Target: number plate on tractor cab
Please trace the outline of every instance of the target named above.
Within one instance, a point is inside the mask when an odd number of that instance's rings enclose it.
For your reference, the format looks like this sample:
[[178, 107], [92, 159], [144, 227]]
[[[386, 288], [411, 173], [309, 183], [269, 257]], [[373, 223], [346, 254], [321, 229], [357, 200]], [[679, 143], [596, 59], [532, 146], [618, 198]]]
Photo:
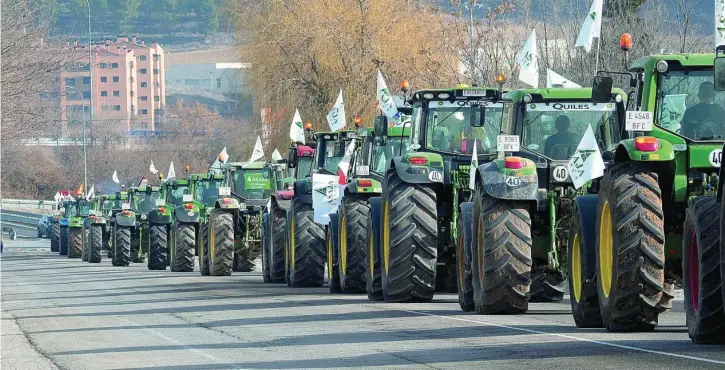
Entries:
[[156, 203], [155, 201], [156, 206], [162, 206], [166, 203], [165, 202], [163, 199], [156, 199]]
[[229, 187], [220, 187], [219, 190], [219, 195], [222, 196], [230, 196], [231, 194], [231, 188]]
[[362, 166], [356, 166], [356, 175], [361, 176], [367, 176], [370, 174], [369, 167], [370, 166], [366, 166], [360, 165]]
[[642, 111], [628, 111], [626, 117], [626, 130], [631, 131], [638, 131], [647, 132], [653, 130], [653, 116], [652, 112]]
[[498, 135], [497, 140], [497, 152], [516, 152], [520, 151], [520, 141], [518, 135]]
[[190, 194], [183, 194], [182, 197], [182, 201], [185, 202], [189, 202], [193, 201], [193, 196]]
[[123, 203], [122, 206], [122, 210], [129, 210], [130, 208], [130, 203]]

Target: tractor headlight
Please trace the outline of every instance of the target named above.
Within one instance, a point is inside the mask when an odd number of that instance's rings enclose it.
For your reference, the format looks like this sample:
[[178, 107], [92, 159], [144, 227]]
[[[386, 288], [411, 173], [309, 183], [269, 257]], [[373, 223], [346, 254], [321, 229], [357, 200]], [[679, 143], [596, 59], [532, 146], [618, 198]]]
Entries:
[[529, 94], [527, 94], [523, 96], [523, 99], [524, 103], [530, 103], [533, 99], [531, 95]]
[[141, 220], [147, 220], [147, 216], [146, 214], [142, 214], [141, 216]]
[[623, 100], [623, 98], [621, 94], [616, 94], [615, 96], [615, 100], [617, 103], [621, 103]]
[[666, 61], [662, 60], [661, 60], [656, 63], [656, 70], [661, 73], [665, 73], [668, 69], [668, 64]]

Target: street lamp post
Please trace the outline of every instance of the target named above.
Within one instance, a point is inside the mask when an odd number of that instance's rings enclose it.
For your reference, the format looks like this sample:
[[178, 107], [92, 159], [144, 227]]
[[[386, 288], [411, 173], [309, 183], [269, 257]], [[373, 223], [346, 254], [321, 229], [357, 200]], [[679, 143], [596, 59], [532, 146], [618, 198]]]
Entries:
[[[88, 49], [89, 71], [90, 84], [89, 85], [90, 90], [89, 115], [90, 116], [89, 121], [92, 126], [93, 123], [93, 81], [92, 70], [93, 66], [92, 61], [92, 49], [91, 26], [91, 11], [90, 0], [86, 0], [88, 8]], [[84, 193], [88, 191], [87, 178], [87, 160], [86, 137], [86, 124], [84, 121], [83, 130], [83, 151], [84, 173]], [[81, 98], [83, 102], [82, 94]]]

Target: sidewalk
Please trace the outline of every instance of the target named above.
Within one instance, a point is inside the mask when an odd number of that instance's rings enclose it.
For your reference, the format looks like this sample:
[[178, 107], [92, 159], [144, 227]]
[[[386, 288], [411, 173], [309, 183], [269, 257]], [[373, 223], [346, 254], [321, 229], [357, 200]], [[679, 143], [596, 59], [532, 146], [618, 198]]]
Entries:
[[0, 366], [3, 370], [26, 369], [36, 369], [40, 370], [51, 369], [59, 369], [53, 363], [35, 350], [20, 329], [12, 315], [2, 311], [2, 317], [0, 331]]

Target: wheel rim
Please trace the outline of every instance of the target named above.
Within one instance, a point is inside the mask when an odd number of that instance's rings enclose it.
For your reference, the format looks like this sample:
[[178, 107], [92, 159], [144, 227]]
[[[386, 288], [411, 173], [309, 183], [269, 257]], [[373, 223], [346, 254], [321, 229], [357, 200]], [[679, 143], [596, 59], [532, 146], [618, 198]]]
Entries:
[[326, 238], [327, 242], [327, 253], [328, 273], [328, 277], [331, 281], [332, 280], [333, 274], [333, 254], [332, 243], [331, 232], [332, 231], [328, 230]]
[[571, 276], [574, 296], [576, 303], [580, 302], [581, 297], [582, 285], [582, 265], [581, 252], [579, 239], [579, 235], [578, 233], [574, 235], [572, 245], [571, 268]]
[[383, 256], [386, 274], [388, 273], [389, 269], [390, 240], [389, 229], [389, 203], [387, 198], [384, 203], [383, 216], [382, 230], [383, 236]]
[[339, 229], [340, 235], [339, 241], [340, 245], [340, 261], [339, 261], [341, 268], [343, 276], [346, 274], [346, 256], [347, 252], [346, 243], [346, 217], [347, 216], [343, 215], [340, 225]]
[[371, 282], [374, 278], [374, 251], [373, 236], [371, 228], [368, 228], [368, 246], [369, 252], [368, 250], [369, 268], [369, 274], [371, 278]]
[[699, 303], [699, 248], [697, 241], [696, 232], [691, 233], [689, 247], [689, 265], [688, 282], [690, 293], [690, 302], [695, 311], [698, 309]]
[[609, 204], [606, 200], [605, 202], [600, 217], [599, 248], [599, 279], [601, 287], [605, 297], [609, 296], [611, 290], [612, 280], [613, 252], [613, 242], [612, 231], [611, 212]]

